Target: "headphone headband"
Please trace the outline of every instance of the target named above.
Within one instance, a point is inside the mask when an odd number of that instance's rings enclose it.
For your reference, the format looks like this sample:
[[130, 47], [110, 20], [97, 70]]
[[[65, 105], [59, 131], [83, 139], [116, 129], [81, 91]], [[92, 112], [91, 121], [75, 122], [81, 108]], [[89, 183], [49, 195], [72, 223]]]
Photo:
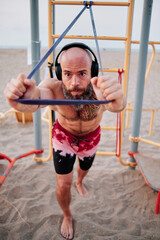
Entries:
[[75, 42], [76, 43], [71, 43], [66, 45], [61, 49], [56, 58], [55, 63], [55, 69], [56, 75], [59, 80], [62, 80], [62, 70], [59, 62], [58, 61], [59, 57], [62, 52], [74, 47], [77, 47], [82, 49], [87, 50], [93, 55], [94, 59], [93, 61], [92, 59], [91, 73], [91, 77], [98, 76], [99, 70], [98, 62], [96, 57], [94, 53], [88, 46], [83, 43], [79, 43]]

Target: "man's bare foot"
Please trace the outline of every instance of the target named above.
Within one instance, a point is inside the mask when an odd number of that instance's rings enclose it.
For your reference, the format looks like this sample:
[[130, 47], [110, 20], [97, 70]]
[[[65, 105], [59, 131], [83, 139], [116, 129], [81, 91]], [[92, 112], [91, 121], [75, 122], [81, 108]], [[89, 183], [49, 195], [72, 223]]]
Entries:
[[88, 196], [88, 192], [84, 185], [81, 183], [76, 183], [76, 187], [78, 192], [81, 196], [86, 197]]
[[64, 217], [61, 227], [61, 235], [66, 239], [73, 239], [73, 233], [72, 218], [70, 217]]

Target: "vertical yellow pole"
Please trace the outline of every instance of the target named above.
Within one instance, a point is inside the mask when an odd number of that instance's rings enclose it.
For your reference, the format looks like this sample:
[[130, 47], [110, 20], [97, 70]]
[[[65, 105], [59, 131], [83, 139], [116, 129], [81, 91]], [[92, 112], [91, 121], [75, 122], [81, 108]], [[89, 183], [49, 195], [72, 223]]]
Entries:
[[152, 43], [151, 45], [153, 50], [151, 58], [148, 66], [146, 71], [145, 80], [145, 85], [147, 82], [148, 76], [150, 72], [154, 58], [155, 58], [155, 52], [156, 52], [154, 44]]
[[152, 112], [150, 125], [149, 136], [152, 136], [153, 125], [155, 113], [155, 109], [152, 109]]
[[[127, 30], [126, 37], [127, 37], [125, 49], [125, 54], [124, 69], [123, 86], [123, 91], [125, 96], [127, 97], [127, 83], [129, 70], [130, 56], [130, 50], [131, 40], [132, 26], [133, 12], [134, 4], [134, 0], [130, 0], [129, 2], [128, 13]], [[122, 111], [121, 114], [121, 149], [122, 147], [123, 134], [124, 124], [124, 119], [125, 111]], [[120, 157], [121, 159], [121, 156]]]
[[[49, 50], [53, 44], [52, 36], [53, 32], [53, 7], [51, 3], [51, 0], [48, 0], [48, 40]], [[53, 154], [52, 148], [53, 150], [52, 143], [52, 120], [53, 122], [52, 116], [52, 112], [53, 111], [49, 110], [49, 154], [48, 159], [50, 160]], [[51, 63], [53, 63], [53, 51], [49, 56], [48, 58], [48, 62]]]
[[[51, 13], [53, 12], [52, 7], [51, 0], [48, 0], [48, 46], [49, 44], [48, 48], [51, 48], [52, 44], [53, 46], [52, 37], [53, 32], [52, 23], [53, 19], [52, 18], [53, 14]], [[48, 62], [53, 63], [53, 53], [51, 53], [48, 58]]]
[[128, 102], [127, 105], [127, 110], [125, 111], [126, 113], [126, 129], [130, 128], [129, 127], [130, 117], [130, 111], [132, 111], [132, 110], [131, 106], [132, 102]]
[[129, 68], [130, 58], [130, 51], [131, 39], [132, 27], [133, 11], [134, 4], [134, 0], [130, 0], [129, 3], [130, 3], [128, 9], [128, 15], [127, 30], [126, 37], [127, 37], [125, 49], [125, 56], [124, 67], [125, 73], [124, 71], [123, 86], [123, 90], [125, 95], [127, 95], [127, 84]]

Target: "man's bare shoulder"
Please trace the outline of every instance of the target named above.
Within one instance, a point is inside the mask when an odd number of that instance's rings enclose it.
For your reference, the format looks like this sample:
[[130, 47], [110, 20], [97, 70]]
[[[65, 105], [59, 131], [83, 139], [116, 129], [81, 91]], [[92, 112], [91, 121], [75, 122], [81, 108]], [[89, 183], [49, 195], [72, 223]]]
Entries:
[[62, 85], [62, 81], [60, 81], [55, 78], [48, 78], [44, 80], [39, 84], [38, 88], [40, 89], [41, 94], [41, 98], [44, 99], [57, 99], [59, 96], [59, 94], [61, 98], [63, 98]]
[[62, 86], [62, 82], [60, 81], [56, 78], [48, 78], [44, 80], [40, 83], [39, 87], [44, 88], [50, 88], [51, 89], [57, 87], [61, 87]]

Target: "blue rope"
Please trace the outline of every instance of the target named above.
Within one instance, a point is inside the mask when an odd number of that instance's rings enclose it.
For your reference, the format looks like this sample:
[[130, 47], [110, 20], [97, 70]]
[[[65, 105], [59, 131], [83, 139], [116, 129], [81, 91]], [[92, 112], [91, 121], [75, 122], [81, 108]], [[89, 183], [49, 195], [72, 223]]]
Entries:
[[91, 0], [89, 8], [90, 12], [92, 26], [95, 39], [97, 51], [99, 60], [99, 63], [102, 76], [103, 75], [103, 71], [101, 58], [100, 53], [98, 42], [96, 30], [94, 19], [92, 9], [91, 7], [93, 2]]
[[108, 101], [104, 100], [106, 101], [94, 100], [79, 100], [75, 99], [77, 100], [65, 99], [16, 99], [15, 101], [23, 104], [30, 105], [73, 105], [82, 104], [84, 105], [89, 104], [93, 104], [97, 105], [102, 104], [107, 104], [112, 101]]
[[72, 27], [78, 19], [82, 14], [87, 7], [87, 6], [84, 1], [84, 5], [85, 5], [83, 9], [80, 12], [70, 24], [66, 29], [57, 40], [47, 52], [44, 56], [37, 64], [33, 69], [30, 74], [29, 74], [27, 78], [30, 79], [31, 79], [34, 74], [40, 67], [47, 58], [53, 51], [58, 45], [67, 33]]

